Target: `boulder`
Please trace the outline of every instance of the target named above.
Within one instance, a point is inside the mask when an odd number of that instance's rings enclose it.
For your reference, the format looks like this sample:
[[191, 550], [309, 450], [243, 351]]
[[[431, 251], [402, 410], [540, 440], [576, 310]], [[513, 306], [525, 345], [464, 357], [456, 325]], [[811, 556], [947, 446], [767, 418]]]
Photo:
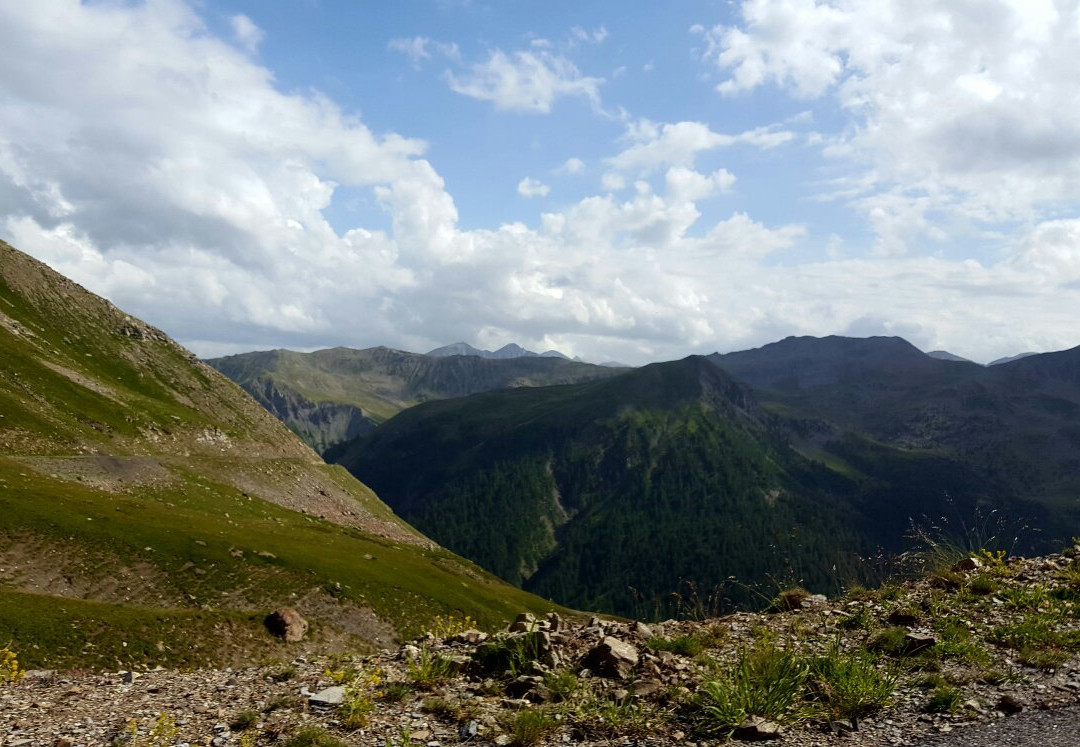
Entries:
[[290, 607], [282, 607], [273, 612], [265, 619], [265, 625], [270, 632], [288, 642], [297, 642], [303, 639], [309, 628], [308, 622], [300, 615], [298, 611]]
[[586, 667], [608, 677], [625, 678], [639, 662], [639, 656], [636, 648], [631, 644], [610, 636], [606, 636], [602, 639], [601, 643], [588, 652], [583, 662]]
[[314, 709], [329, 710], [341, 706], [344, 698], [344, 686], [338, 685], [326, 688], [310, 696], [309, 701], [309, 706]]
[[525, 612], [519, 614], [509, 626], [508, 631], [512, 633], [521, 632], [528, 632], [536, 629], [536, 619], [533, 614]]

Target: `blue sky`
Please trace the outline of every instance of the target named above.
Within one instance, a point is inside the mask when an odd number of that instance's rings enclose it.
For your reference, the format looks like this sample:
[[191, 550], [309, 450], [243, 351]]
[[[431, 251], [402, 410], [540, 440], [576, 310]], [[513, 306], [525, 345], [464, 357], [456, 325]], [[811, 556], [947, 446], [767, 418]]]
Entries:
[[1075, 1], [751, 0], [644, 4], [419, 0], [405, 2], [158, 0], [124, 2], [41, 0], [0, 6], [0, 43], [9, 53], [0, 70], [0, 236], [165, 330], [203, 356], [274, 347], [389, 346], [421, 351], [459, 339], [489, 349], [512, 341], [596, 360], [647, 361], [756, 346], [790, 334], [898, 334], [927, 350], [941, 347], [977, 360], [1075, 346], [1080, 300], [1080, 139], [1075, 67], [1080, 15]]

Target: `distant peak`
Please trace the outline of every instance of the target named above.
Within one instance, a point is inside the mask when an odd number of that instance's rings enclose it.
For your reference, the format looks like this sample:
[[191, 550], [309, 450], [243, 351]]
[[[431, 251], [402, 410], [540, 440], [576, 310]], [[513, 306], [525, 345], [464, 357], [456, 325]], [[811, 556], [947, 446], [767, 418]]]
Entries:
[[444, 357], [457, 355], [474, 356], [491, 359], [508, 359], [524, 357], [543, 357], [569, 359], [565, 354], [555, 350], [549, 350], [543, 353], [538, 353], [524, 348], [516, 343], [509, 343], [495, 351], [479, 349], [464, 342], [457, 342], [431, 350], [426, 355], [438, 357]]

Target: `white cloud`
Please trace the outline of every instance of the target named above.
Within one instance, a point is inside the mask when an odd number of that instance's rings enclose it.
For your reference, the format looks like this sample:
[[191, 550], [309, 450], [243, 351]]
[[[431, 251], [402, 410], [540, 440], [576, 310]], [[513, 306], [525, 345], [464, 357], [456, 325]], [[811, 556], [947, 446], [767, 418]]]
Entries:
[[455, 43], [447, 43], [435, 41], [423, 36], [418, 36], [410, 38], [394, 38], [388, 44], [388, 49], [405, 55], [411, 62], [414, 67], [419, 68], [422, 62], [429, 60], [435, 55], [452, 60], [460, 60], [460, 51]]
[[266, 35], [247, 15], [239, 14], [231, 17], [230, 21], [236, 40], [250, 53], [255, 53]]
[[544, 197], [548, 195], [550, 191], [549, 186], [535, 179], [529, 177], [525, 177], [517, 184], [517, 193], [525, 198]]
[[573, 175], [582, 173], [585, 170], [586, 166], [585, 162], [581, 159], [576, 157], [570, 157], [562, 165], [555, 170], [555, 174], [569, 174]]
[[[228, 40], [212, 36], [189, 5], [173, 0], [132, 4], [41, 0], [0, 5], [0, 46], [7, 56], [0, 70], [0, 234], [115, 302], [205, 352], [284, 346], [305, 349], [336, 344], [424, 349], [465, 336], [487, 344], [514, 340], [533, 348], [555, 347], [597, 358], [632, 362], [761, 344], [790, 333], [827, 334], [846, 329], [903, 329], [962, 355], [982, 360], [1022, 350], [1071, 347], [1080, 306], [1077, 222], [1066, 218], [1034, 219], [1022, 237], [998, 240], [1004, 259], [995, 263], [890, 255], [807, 260], [813, 237], [803, 225], [765, 222], [714, 198], [731, 188], [735, 174], [694, 166], [703, 150], [742, 143], [759, 149], [783, 142], [782, 130], [766, 129], [725, 136], [697, 123], [634, 121], [603, 179], [605, 190], [539, 216], [535, 223], [466, 230], [441, 175], [425, 158], [425, 143], [394, 133], [379, 135], [319, 94], [286, 94], [277, 88], [272, 74]], [[342, 189], [369, 195], [386, 211], [388, 229], [364, 224], [336, 231], [324, 215]], [[932, 204], [920, 213], [880, 200], [864, 207], [934, 228]], [[857, 183], [851, 200], [874, 196]], [[1007, 85], [995, 102], [1012, 95]]]
[[[971, 232], [986, 224], [1036, 220], [1080, 198], [1080, 127], [1074, 114], [1080, 106], [1080, 93], [1075, 84], [1075, 50], [1080, 44], [1080, 9], [1074, 0], [990, 0], [978, 3], [942, 3], [931, 0], [884, 0], [870, 3], [853, 0], [743, 0], [738, 25], [697, 30], [706, 40], [705, 57], [717, 65], [723, 77], [717, 88], [728, 97], [771, 85], [800, 98], [825, 98], [835, 102], [846, 117], [846, 126], [828, 141], [827, 154], [862, 169], [864, 201], [855, 203], [878, 213], [871, 217], [882, 243], [907, 252], [921, 236], [905, 227], [905, 216], [917, 214], [927, 231], [960, 222]], [[890, 202], [896, 210], [883, 224], [880, 214], [883, 202]]]
[[577, 43], [600, 44], [606, 40], [609, 34], [605, 27], [601, 26], [591, 31], [589, 31], [579, 26], [571, 27], [570, 34], [571, 43]]
[[509, 55], [499, 50], [493, 50], [486, 61], [471, 65], [466, 72], [459, 74], [447, 72], [447, 81], [454, 92], [480, 100], [492, 102], [498, 110], [528, 113], [549, 113], [556, 99], [566, 97], [578, 97], [586, 99], [595, 107], [599, 108], [599, 88], [604, 79], [582, 75], [576, 66], [567, 58], [544, 51], [519, 51]]
[[713, 132], [705, 123], [689, 121], [659, 124], [643, 119], [628, 124], [625, 140], [630, 144], [623, 151], [607, 160], [608, 164], [619, 171], [646, 174], [671, 166], [691, 166], [700, 153], [737, 144], [747, 144], [766, 149], [776, 147], [793, 140], [796, 136], [792, 132], [771, 127], [764, 127], [734, 135]]

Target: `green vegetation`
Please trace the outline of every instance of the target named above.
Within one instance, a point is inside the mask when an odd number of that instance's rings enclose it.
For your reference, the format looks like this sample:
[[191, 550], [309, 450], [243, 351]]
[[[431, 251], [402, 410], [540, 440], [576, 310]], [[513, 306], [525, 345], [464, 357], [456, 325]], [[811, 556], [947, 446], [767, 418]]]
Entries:
[[960, 689], [946, 683], [943, 683], [936, 686], [931, 693], [930, 698], [926, 706], [927, 711], [933, 713], [955, 713], [959, 708], [963, 699], [963, 694]]
[[18, 649], [29, 667], [204, 666], [285, 654], [287, 648], [262, 629], [262, 618], [277, 606], [294, 604], [311, 617], [311, 642], [367, 650], [374, 641], [416, 635], [434, 615], [471, 613], [482, 627], [495, 628], [522, 609], [547, 612], [552, 605], [510, 587], [453, 554], [429, 544], [343, 469], [322, 464], [302, 443], [233, 385], [161, 334], [0, 242], [0, 516], [0, 542], [8, 559], [0, 573], [0, 639]]
[[253, 728], [258, 723], [259, 717], [258, 713], [253, 710], [245, 710], [239, 712], [233, 716], [228, 725], [232, 731], [245, 731]]
[[814, 696], [821, 701], [830, 718], [848, 720], [856, 729], [858, 720], [879, 711], [887, 705], [899, 682], [899, 670], [880, 665], [873, 656], [863, 649], [844, 651], [838, 639], [831, 645], [827, 654], [812, 660], [810, 666], [810, 689]]
[[283, 747], [348, 747], [345, 743], [329, 734], [324, 730], [318, 727], [304, 727], [286, 741], [284, 742]]
[[529, 747], [538, 743], [557, 728], [558, 722], [545, 710], [541, 708], [531, 708], [517, 712], [506, 720], [504, 726], [512, 739], [512, 744], [518, 747]]

